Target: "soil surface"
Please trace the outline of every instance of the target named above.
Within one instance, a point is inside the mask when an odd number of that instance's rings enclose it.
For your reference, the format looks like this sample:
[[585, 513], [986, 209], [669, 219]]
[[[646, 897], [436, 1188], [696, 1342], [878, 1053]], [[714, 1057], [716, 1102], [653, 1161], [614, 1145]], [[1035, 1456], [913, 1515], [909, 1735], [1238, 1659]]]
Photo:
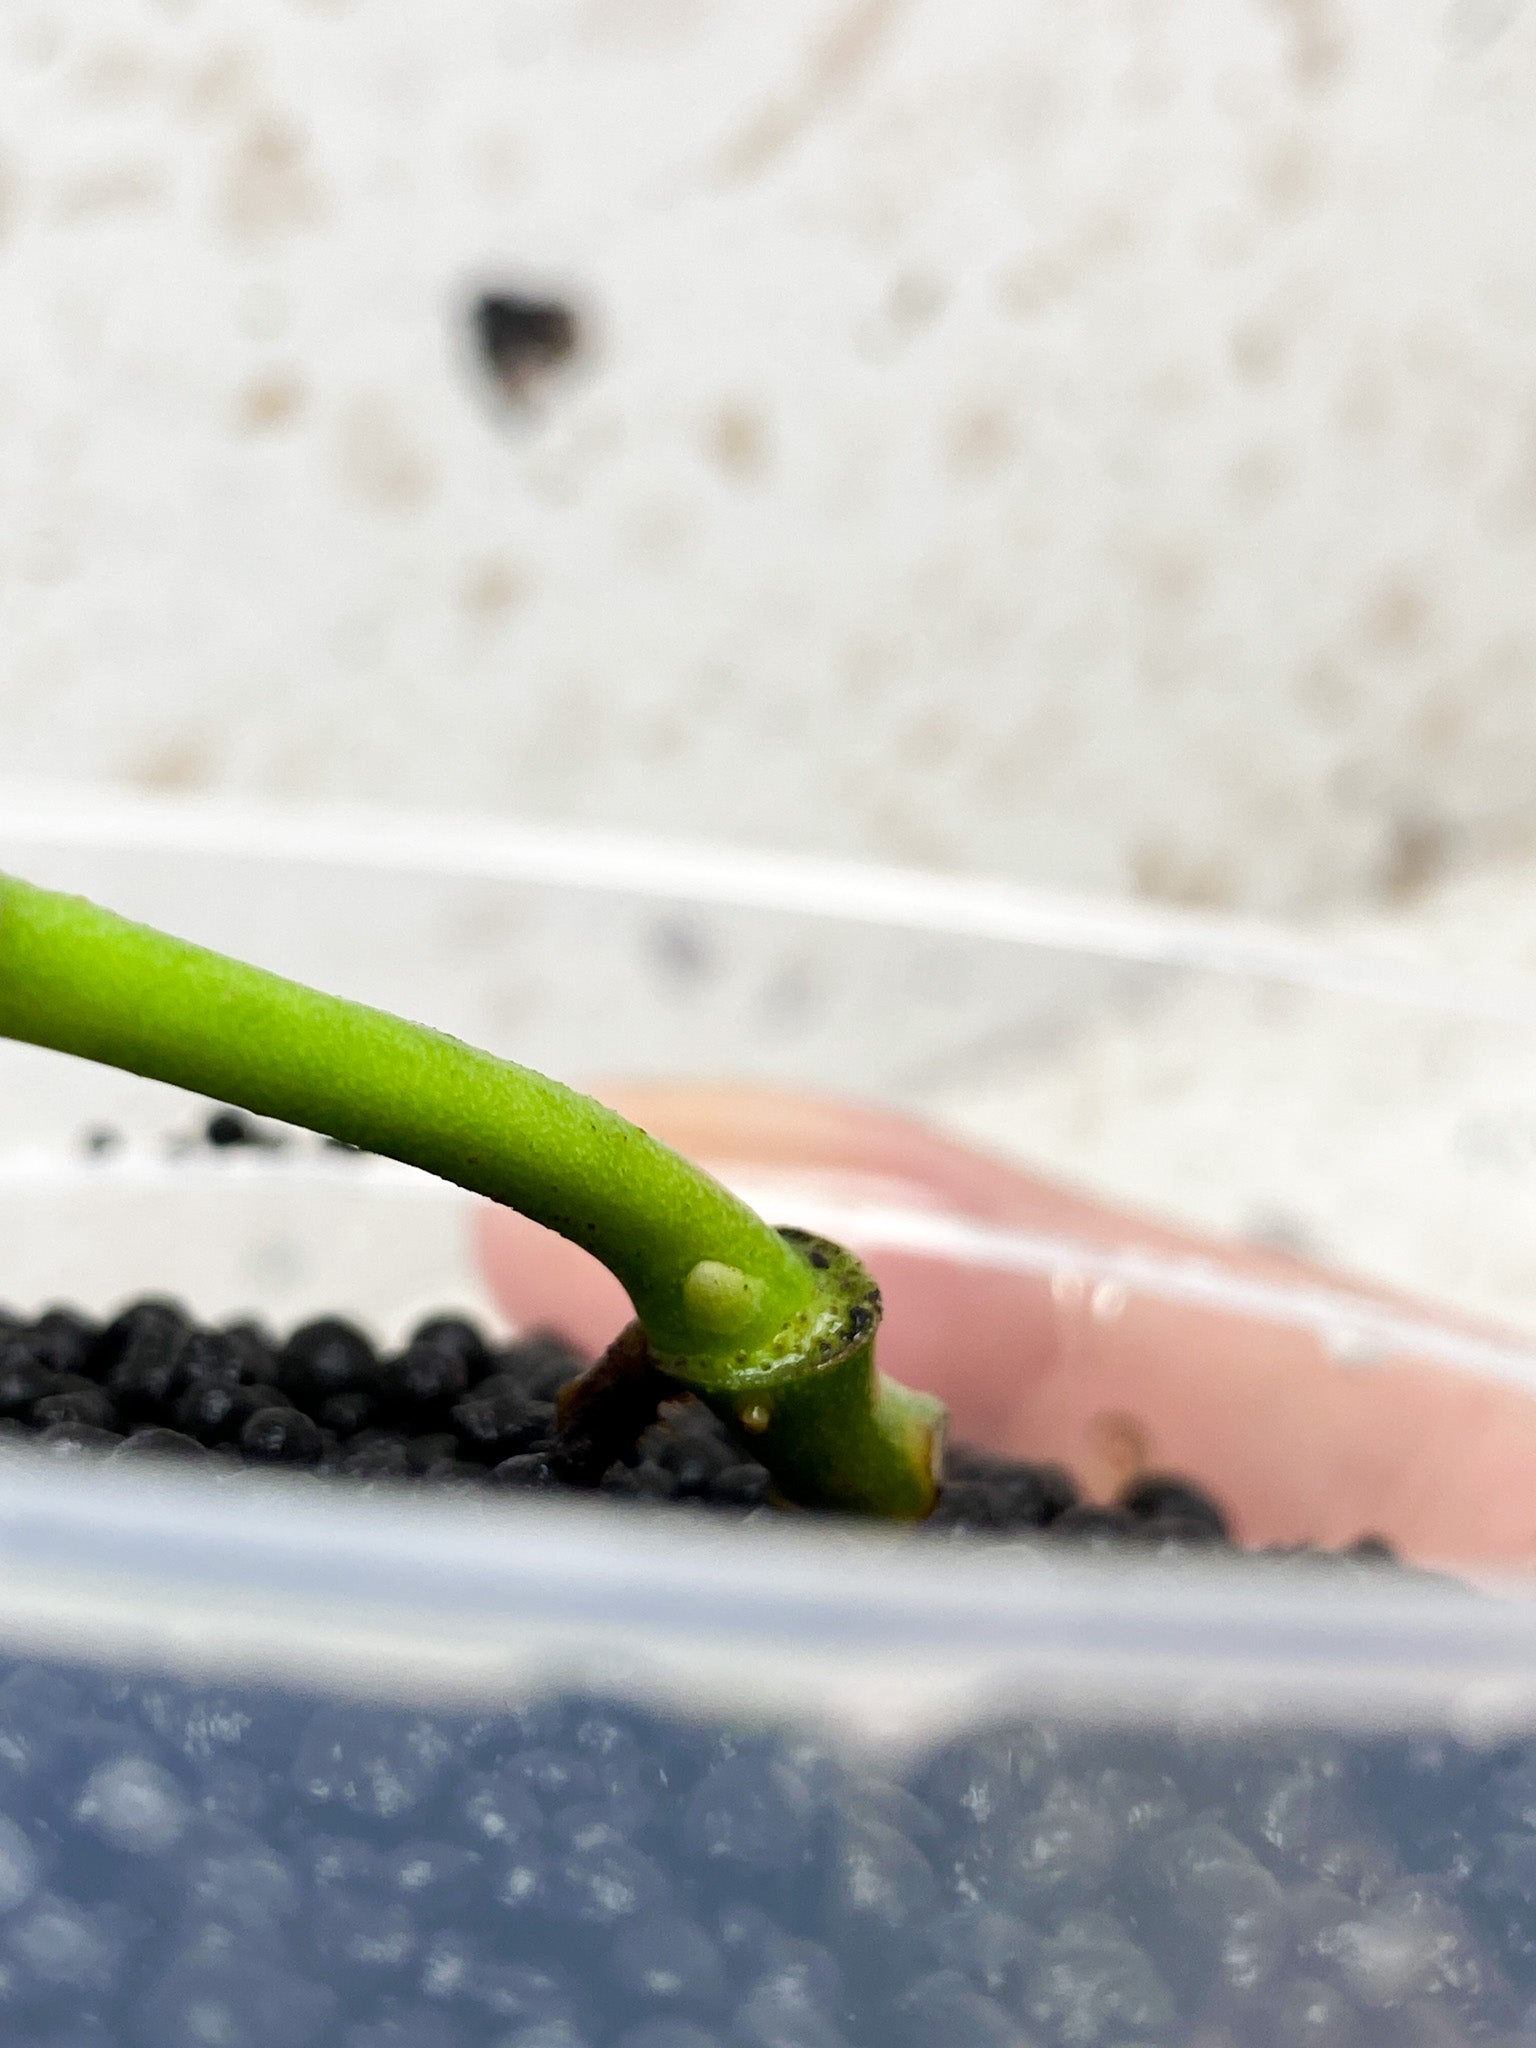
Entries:
[[[355, 1324], [333, 1316], [306, 1323], [281, 1340], [251, 1322], [216, 1328], [199, 1325], [178, 1303], [152, 1298], [133, 1303], [103, 1327], [61, 1308], [30, 1322], [8, 1316], [0, 1326], [0, 1431], [63, 1460], [94, 1453], [118, 1462], [149, 1457], [309, 1470], [356, 1482], [415, 1479], [439, 1487], [524, 1491], [573, 1488], [623, 1500], [684, 1505], [742, 1518], [779, 1513], [766, 1471], [703, 1404], [689, 1397], [627, 1407], [580, 1440], [558, 1399], [589, 1362], [559, 1338], [541, 1333], [498, 1347], [462, 1317], [440, 1316], [423, 1322], [400, 1351], [382, 1354]], [[931, 1535], [1043, 1533], [1096, 1546], [1124, 1542], [1155, 1548], [1229, 1544], [1226, 1518], [1210, 1494], [1174, 1476], [1142, 1476], [1111, 1505], [1085, 1502], [1070, 1474], [1057, 1465], [999, 1458], [962, 1446], [951, 1448], [940, 1506], [925, 1528]], [[1343, 1556], [1375, 1558], [1382, 1547], [1366, 1543]]]

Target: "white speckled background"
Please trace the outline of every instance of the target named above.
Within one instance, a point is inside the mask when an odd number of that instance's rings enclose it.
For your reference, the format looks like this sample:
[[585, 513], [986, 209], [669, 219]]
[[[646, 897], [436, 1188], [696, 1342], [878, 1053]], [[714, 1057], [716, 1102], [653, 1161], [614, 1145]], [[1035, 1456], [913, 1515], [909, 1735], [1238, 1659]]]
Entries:
[[[457, 0], [433, 9], [394, 0], [9, 0], [0, 18], [0, 731], [6, 773], [637, 824], [1284, 911], [1410, 895], [1445, 872], [1536, 844], [1536, 10], [1515, 0], [852, 0]], [[569, 289], [587, 313], [593, 346], [526, 414], [500, 407], [474, 372], [463, 309], [484, 280]]]

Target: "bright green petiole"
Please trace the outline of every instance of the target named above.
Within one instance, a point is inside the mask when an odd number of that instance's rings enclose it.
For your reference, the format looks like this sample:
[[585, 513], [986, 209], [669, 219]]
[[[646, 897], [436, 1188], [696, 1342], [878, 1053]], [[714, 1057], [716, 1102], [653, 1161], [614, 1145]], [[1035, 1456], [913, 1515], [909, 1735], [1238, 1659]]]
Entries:
[[879, 1295], [850, 1255], [772, 1229], [712, 1178], [595, 1101], [541, 1075], [379, 1010], [338, 999], [125, 920], [86, 901], [0, 875], [0, 1034], [124, 1068], [405, 1161], [518, 1210], [595, 1254], [627, 1288], [657, 1366], [698, 1392], [742, 1431], [786, 1498], [910, 1520], [932, 1508], [943, 1411], [936, 1402], [886, 1381], [872, 1368]]

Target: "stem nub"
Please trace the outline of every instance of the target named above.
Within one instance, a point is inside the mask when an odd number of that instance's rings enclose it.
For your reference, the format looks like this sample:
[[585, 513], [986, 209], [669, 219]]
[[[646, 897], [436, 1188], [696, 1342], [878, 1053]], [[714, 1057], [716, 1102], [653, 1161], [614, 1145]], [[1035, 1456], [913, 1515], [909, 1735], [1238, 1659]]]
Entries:
[[860, 1261], [842, 1247], [802, 1231], [786, 1229], [779, 1233], [817, 1275], [817, 1302], [754, 1352], [736, 1352], [726, 1360], [652, 1354], [655, 1364], [703, 1398], [725, 1421], [744, 1435], [752, 1453], [773, 1473], [779, 1494], [795, 1504], [869, 1512], [897, 1520], [923, 1519], [937, 1499], [943, 1457], [945, 1410], [938, 1400], [880, 1375], [873, 1355], [882, 1306], [878, 1287]]

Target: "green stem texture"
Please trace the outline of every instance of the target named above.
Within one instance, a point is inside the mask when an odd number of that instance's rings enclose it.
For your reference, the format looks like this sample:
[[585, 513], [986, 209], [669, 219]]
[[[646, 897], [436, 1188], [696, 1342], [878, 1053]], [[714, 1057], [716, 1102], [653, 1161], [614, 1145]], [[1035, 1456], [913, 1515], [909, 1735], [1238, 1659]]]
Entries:
[[[654, 1344], [670, 1352], [705, 1354], [752, 1347], [813, 1301], [815, 1276], [776, 1232], [712, 1178], [602, 1105], [554, 1080], [387, 1013], [328, 995], [136, 924], [80, 899], [0, 876], [0, 1033], [148, 1076], [405, 1161], [518, 1210], [595, 1254], [623, 1283]], [[686, 1282], [700, 1261], [712, 1261], [753, 1281], [738, 1321], [721, 1331]]]

